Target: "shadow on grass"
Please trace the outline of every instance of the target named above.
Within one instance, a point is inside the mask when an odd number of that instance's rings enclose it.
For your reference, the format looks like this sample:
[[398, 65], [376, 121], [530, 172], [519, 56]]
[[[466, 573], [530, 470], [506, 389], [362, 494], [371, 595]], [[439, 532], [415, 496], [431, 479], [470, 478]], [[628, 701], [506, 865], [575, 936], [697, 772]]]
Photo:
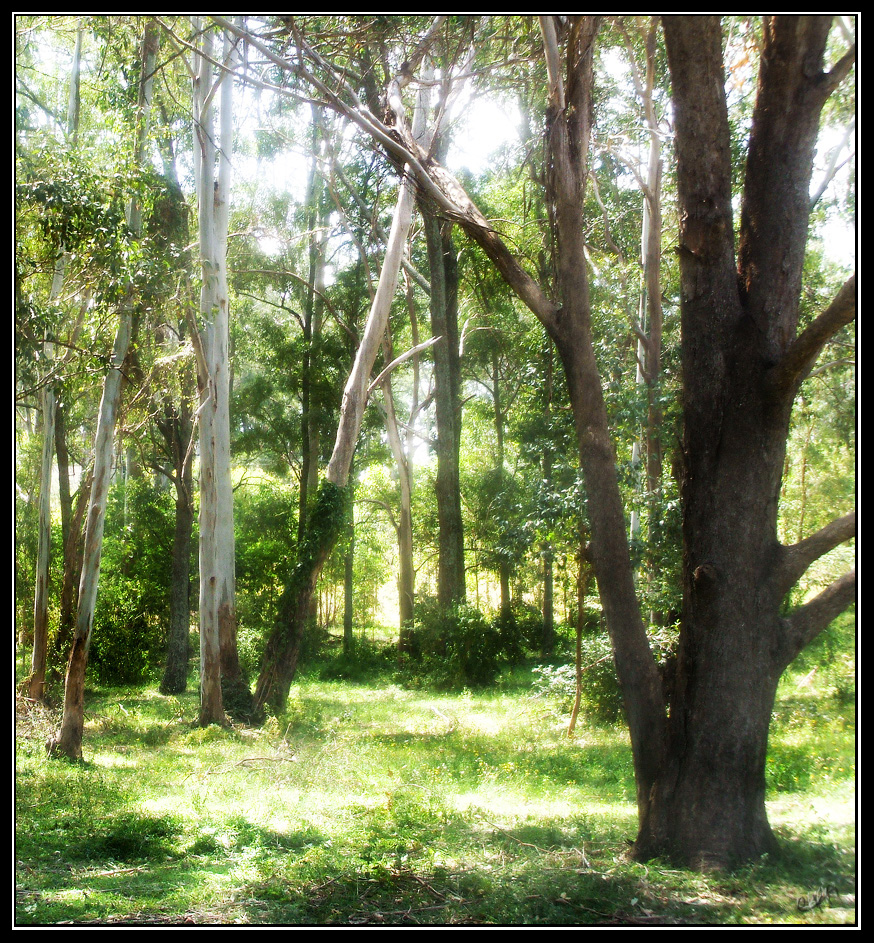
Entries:
[[[583, 814], [542, 823], [525, 822], [501, 829], [474, 811], [460, 814], [433, 799], [397, 796], [395, 802], [379, 810], [359, 810], [355, 832], [342, 841], [310, 826], [284, 831], [258, 826], [239, 814], [197, 831], [180, 818], [119, 811], [86, 835], [42, 836], [50, 867], [20, 866], [25, 893], [18, 923], [216, 924], [381, 926], [386, 925], [508, 926], [637, 925], [719, 925], [743, 923], [751, 894], [782, 901], [779, 923], [791, 923], [801, 912], [801, 896], [828, 907], [831, 895], [855, 893], [851, 856], [831, 844], [783, 833], [779, 852], [733, 873], [703, 880], [700, 874], [625, 861], [624, 823]], [[136, 914], [124, 909], [136, 900]]]

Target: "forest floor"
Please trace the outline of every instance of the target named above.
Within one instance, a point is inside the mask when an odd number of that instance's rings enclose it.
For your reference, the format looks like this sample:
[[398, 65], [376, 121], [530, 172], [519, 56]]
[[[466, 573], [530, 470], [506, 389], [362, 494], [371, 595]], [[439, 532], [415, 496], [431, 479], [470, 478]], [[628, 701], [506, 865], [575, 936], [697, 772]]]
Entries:
[[83, 763], [46, 759], [44, 745], [59, 719], [58, 712], [18, 701], [16, 732], [16, 926], [174, 926], [227, 925], [661, 926], [856, 925], [856, 860], [855, 703], [824, 685], [799, 687], [799, 678], [785, 678], [772, 728], [768, 766], [769, 813], [781, 851], [731, 873], [703, 874], [672, 867], [664, 862], [634, 863], [625, 854], [635, 833], [634, 783], [626, 732], [622, 728], [579, 722], [572, 740], [558, 702], [535, 694], [530, 671], [506, 675], [495, 689], [449, 693], [404, 688], [388, 677], [360, 681], [324, 680], [312, 672], [295, 683], [286, 713], [260, 727], [197, 728], [196, 678], [185, 696], [163, 697], [152, 687], [88, 690]]

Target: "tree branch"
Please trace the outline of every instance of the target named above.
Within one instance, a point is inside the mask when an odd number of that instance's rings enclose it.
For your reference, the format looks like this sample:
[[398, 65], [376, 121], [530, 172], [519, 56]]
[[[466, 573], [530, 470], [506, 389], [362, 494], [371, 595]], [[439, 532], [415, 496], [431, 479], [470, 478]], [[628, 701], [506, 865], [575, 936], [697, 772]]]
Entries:
[[299, 43], [302, 52], [318, 65], [328, 70], [336, 80], [338, 88], [350, 97], [348, 102], [309, 71], [278, 56], [252, 34], [220, 16], [212, 16], [215, 22], [242, 37], [272, 62], [313, 86], [325, 99], [327, 105], [350, 120], [374, 139], [400, 167], [406, 166], [415, 178], [419, 187], [436, 205], [438, 211], [454, 221], [483, 249], [516, 293], [549, 330], [554, 327], [554, 320], [558, 309], [521, 265], [451, 173], [434, 160], [407, 135], [402, 138], [398, 128], [390, 128], [381, 121], [359, 100], [342, 75], [338, 72], [300, 38]]
[[854, 273], [845, 283], [828, 307], [792, 342], [781, 359], [769, 372], [767, 382], [773, 396], [793, 398], [801, 383], [810, 373], [821, 350], [831, 337], [856, 317], [856, 277]]
[[393, 359], [380, 373], [371, 383], [367, 392], [371, 393], [382, 384], [385, 379], [397, 366], [443, 339], [439, 336], [432, 338], [409, 349], [404, 353]]
[[837, 617], [855, 601], [857, 588], [855, 569], [837, 579], [814, 598], [797, 610], [784, 621], [785, 635], [783, 640], [784, 648], [784, 659], [787, 665], [807, 645]]
[[855, 509], [842, 517], [834, 520], [809, 537], [793, 545], [781, 548], [781, 559], [777, 569], [776, 576], [781, 597], [786, 594], [795, 584], [812, 563], [837, 546], [855, 536], [856, 528], [856, 511]]

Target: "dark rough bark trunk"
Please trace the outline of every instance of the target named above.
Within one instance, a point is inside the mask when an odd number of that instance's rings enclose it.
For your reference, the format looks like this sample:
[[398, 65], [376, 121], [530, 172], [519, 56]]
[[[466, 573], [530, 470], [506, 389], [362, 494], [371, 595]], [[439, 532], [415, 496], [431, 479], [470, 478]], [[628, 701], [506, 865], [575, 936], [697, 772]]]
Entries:
[[[784, 567], [787, 552], [777, 541], [777, 510], [791, 407], [803, 371], [780, 383], [795, 343], [803, 257], [808, 222], [809, 184], [819, 113], [830, 84], [821, 71], [828, 21], [817, 17], [788, 17], [767, 22], [758, 96], [751, 129], [737, 265], [733, 238], [730, 141], [724, 92], [720, 23], [713, 17], [666, 18], [665, 28], [674, 93], [681, 225], [680, 239], [684, 433], [683, 506], [683, 611], [667, 743], [661, 768], [645, 805], [635, 853], [639, 858], [666, 855], [699, 867], [725, 867], [757, 856], [775, 847], [765, 808], [765, 769], [769, 723], [779, 677], [800, 648], [799, 617], [781, 618], [782, 598], [804, 569]], [[846, 524], [831, 528], [830, 538], [847, 534]], [[835, 597], [847, 593], [844, 583], [833, 590]]]
[[[194, 514], [190, 490], [185, 494], [177, 494], [171, 565], [171, 586], [169, 627], [165, 668], [160, 687], [161, 694], [169, 695], [184, 693], [186, 689], [190, 648], [189, 636], [191, 607], [190, 602], [190, 559]], [[194, 484], [189, 477], [189, 485]]]
[[434, 345], [435, 397], [437, 428], [437, 474], [435, 486], [437, 499], [439, 532], [438, 601], [442, 607], [451, 608], [466, 598], [463, 529], [461, 506], [459, 464], [460, 443], [459, 360], [457, 310], [457, 264], [451, 237], [451, 226], [441, 221], [430, 207], [424, 206], [422, 212], [428, 252], [431, 290], [430, 298], [432, 335], [443, 339]]
[[193, 431], [193, 418], [188, 407], [178, 411], [167, 402], [163, 420], [158, 423], [174, 465], [173, 479], [176, 491], [174, 537], [172, 549], [169, 624], [165, 669], [160, 686], [160, 692], [166, 695], [183, 693], [186, 688], [190, 647], [189, 638], [191, 607], [190, 603], [191, 551], [194, 517], [193, 492], [193, 451], [188, 448]]

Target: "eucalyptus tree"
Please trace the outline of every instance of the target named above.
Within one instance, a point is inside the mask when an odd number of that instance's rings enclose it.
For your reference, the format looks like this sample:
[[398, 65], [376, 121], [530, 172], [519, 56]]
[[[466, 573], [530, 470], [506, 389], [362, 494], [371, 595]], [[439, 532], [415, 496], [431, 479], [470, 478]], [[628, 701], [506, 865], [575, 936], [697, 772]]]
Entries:
[[[197, 201], [201, 282], [199, 311], [201, 324], [191, 326], [197, 358], [200, 399], [198, 414], [200, 453], [200, 599], [201, 693], [200, 724], [224, 723], [223, 684], [246, 713], [250, 694], [242, 677], [237, 652], [230, 420], [229, 297], [227, 270], [227, 249], [233, 141], [233, 74], [238, 58], [237, 39], [225, 30], [221, 35], [222, 52], [214, 52], [214, 34], [211, 26], [202, 30], [199, 18], [193, 21], [195, 39], [192, 62], [193, 161]], [[215, 125], [215, 98], [219, 98], [219, 126]], [[218, 57], [221, 67], [215, 76], [214, 56]]]
[[[84, 722], [84, 682], [98, 586], [106, 505], [110, 482], [115, 424], [122, 391], [123, 371], [130, 341], [136, 301], [131, 283], [120, 298], [117, 329], [108, 371], [104, 380], [94, 448], [94, 474], [86, 523], [84, 555], [78, 600], [77, 620], [66, 674], [63, 716], [58, 734], [46, 744], [49, 754], [81, 759]], [[138, 122], [135, 145], [135, 163], [140, 166], [144, 161], [151, 101], [152, 86], [158, 47], [158, 29], [152, 21], [146, 21], [141, 48], [138, 108]], [[142, 233], [142, 206], [138, 196], [132, 196], [128, 205], [127, 224], [135, 241]]]
[[[35, 701], [44, 701], [48, 652], [49, 577], [51, 520], [51, 491], [53, 456], [56, 445], [57, 390], [49, 373], [56, 369], [53, 340], [48, 335], [43, 345], [42, 358], [47, 372], [41, 383], [40, 400], [42, 419], [42, 455], [40, 472], [38, 549], [33, 612], [33, 642], [30, 674], [26, 683], [28, 696]], [[81, 24], [77, 31], [71, 67], [66, 125], [66, 139], [74, 146], [78, 126], [82, 33]], [[49, 306], [57, 305], [63, 289], [66, 264], [67, 247], [61, 244], [57, 250], [48, 301]], [[62, 471], [59, 479], [62, 488], [68, 481]], [[69, 508], [69, 502], [65, 502], [64, 508]]]

